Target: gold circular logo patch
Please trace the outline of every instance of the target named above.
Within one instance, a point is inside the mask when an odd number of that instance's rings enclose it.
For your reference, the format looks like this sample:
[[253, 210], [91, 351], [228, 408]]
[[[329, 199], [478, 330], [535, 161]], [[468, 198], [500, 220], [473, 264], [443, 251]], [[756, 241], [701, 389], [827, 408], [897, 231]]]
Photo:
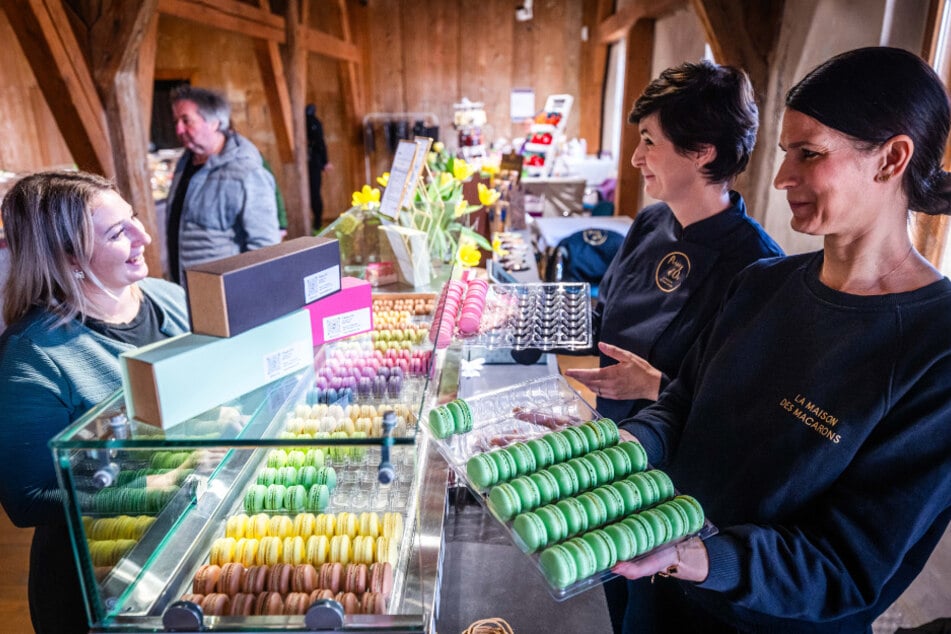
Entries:
[[689, 274], [690, 268], [690, 261], [686, 254], [679, 252], [671, 252], [662, 258], [657, 267], [655, 273], [655, 282], [660, 290], [667, 293], [677, 290], [683, 283]]

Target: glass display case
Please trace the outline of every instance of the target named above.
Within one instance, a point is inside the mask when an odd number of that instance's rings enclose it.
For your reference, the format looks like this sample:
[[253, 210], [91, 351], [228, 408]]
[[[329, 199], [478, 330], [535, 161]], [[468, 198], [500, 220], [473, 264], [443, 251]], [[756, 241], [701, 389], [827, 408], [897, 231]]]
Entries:
[[[438, 459], [417, 424], [428, 397], [430, 360], [411, 366], [412, 354], [427, 346], [414, 340], [402, 345], [386, 344], [378, 331], [320, 347], [313, 367], [270, 384], [186, 422], [164, 430], [127, 418], [120, 390], [50, 441], [61, 487], [67, 494], [68, 524], [94, 631], [273, 631], [340, 630], [420, 632], [432, 629], [447, 478], [446, 464]], [[363, 383], [361, 370], [373, 369], [373, 381]], [[385, 381], [377, 380], [379, 367], [390, 368]], [[363, 359], [383, 359], [378, 367]]]

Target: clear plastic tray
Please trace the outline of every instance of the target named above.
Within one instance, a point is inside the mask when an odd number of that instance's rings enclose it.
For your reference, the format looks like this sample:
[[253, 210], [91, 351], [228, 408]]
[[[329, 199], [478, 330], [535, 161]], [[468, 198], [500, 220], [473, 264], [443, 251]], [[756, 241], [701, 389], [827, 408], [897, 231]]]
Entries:
[[[472, 412], [473, 422], [471, 432], [449, 436], [445, 439], [434, 439], [437, 448], [459, 477], [494, 518], [501, 523], [514, 544], [524, 552], [520, 539], [513, 529], [511, 520], [503, 521], [493, 513], [488, 503], [488, 490], [476, 486], [468, 477], [466, 465], [469, 458], [479, 453], [504, 447], [515, 442], [529, 440], [563, 428], [601, 417], [567, 382], [560, 374], [520, 383], [514, 386], [484, 393], [464, 399]], [[603, 571], [562, 588], [552, 585], [542, 571], [538, 552], [525, 555], [534, 563], [533, 567], [545, 582], [554, 600], [561, 601], [598, 586], [617, 575], [609, 571]], [[716, 533], [718, 529], [707, 518], [701, 530], [681, 539], [698, 536], [704, 539]], [[637, 560], [649, 555], [654, 549], [633, 558]], [[677, 542], [666, 542], [665, 547]], [[429, 434], [428, 425], [423, 426]]]
[[542, 350], [563, 349], [572, 350], [590, 348], [592, 344], [592, 324], [590, 290], [588, 283], [534, 283], [530, 284], [490, 284], [488, 290], [478, 333], [470, 336], [457, 335], [466, 342], [482, 345], [488, 348], [538, 349]]

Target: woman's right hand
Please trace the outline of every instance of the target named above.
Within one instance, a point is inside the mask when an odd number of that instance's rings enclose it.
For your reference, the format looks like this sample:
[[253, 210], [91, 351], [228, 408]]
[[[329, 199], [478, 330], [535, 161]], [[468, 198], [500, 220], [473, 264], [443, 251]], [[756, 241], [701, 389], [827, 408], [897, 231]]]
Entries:
[[657, 399], [659, 394], [661, 379], [661, 372], [649, 364], [646, 360], [634, 353], [601, 341], [599, 348], [602, 353], [619, 362], [613, 365], [594, 369], [565, 369], [565, 375], [577, 380], [599, 396], [616, 400]]

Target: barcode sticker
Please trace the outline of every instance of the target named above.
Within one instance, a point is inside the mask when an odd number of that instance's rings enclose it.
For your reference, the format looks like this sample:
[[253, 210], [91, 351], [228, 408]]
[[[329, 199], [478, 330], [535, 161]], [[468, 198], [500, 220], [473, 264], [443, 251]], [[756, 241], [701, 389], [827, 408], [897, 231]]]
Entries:
[[332, 267], [318, 272], [304, 278], [305, 303], [310, 303], [340, 290], [340, 266], [336, 265]]

